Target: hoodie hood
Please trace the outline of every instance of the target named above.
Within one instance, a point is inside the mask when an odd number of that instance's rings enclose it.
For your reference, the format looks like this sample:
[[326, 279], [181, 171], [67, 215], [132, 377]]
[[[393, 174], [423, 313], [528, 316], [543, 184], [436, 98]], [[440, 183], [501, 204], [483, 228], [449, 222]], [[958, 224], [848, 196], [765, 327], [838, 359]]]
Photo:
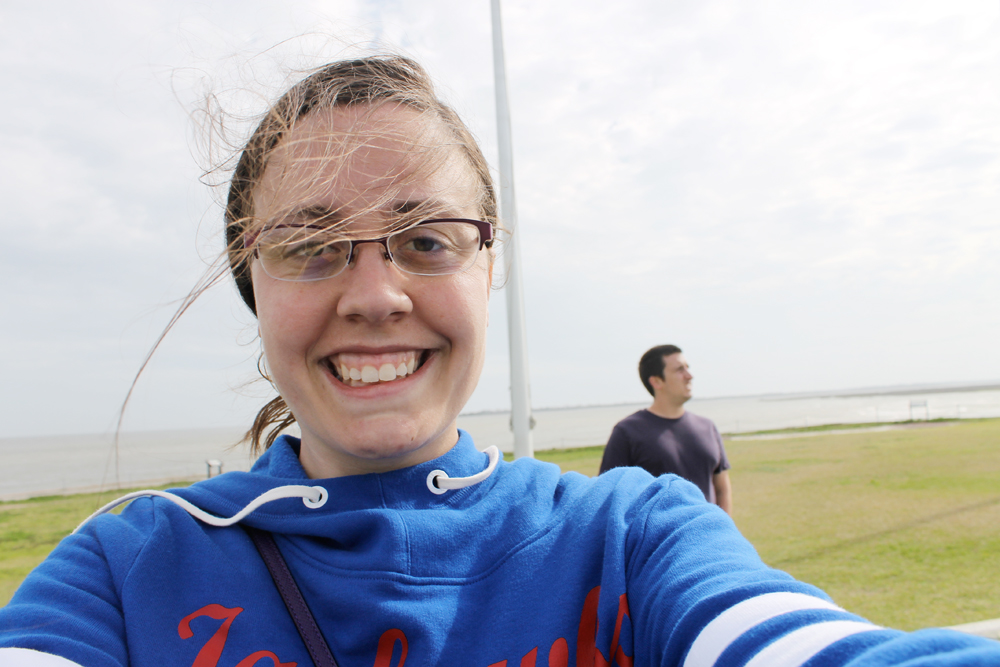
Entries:
[[[298, 459], [299, 439], [283, 435], [257, 460], [250, 472], [232, 472], [170, 492], [147, 491], [128, 495], [116, 503], [144, 495], [153, 497], [154, 505], [170, 515], [198, 523], [208, 530], [227, 530], [217, 522], [244, 513], [239, 522], [289, 539], [307, 555], [322, 559], [334, 570], [393, 572], [416, 576], [448, 577], [457, 571], [482, 571], [491, 569], [502, 553], [517, 546], [517, 537], [496, 520], [511, 504], [491, 492], [504, 477], [514, 487], [509, 491], [517, 497], [526, 492], [528, 478], [516, 472], [521, 466], [500, 462], [498, 452], [480, 453], [467, 433], [460, 430], [458, 443], [443, 456], [408, 468], [383, 473], [309, 480]], [[460, 544], [484, 543], [490, 548], [475, 553], [458, 550], [450, 560], [440, 558], [441, 539]], [[429, 477], [437, 477], [444, 485], [464, 487], [452, 490], [429, 487]], [[554, 484], [560, 475], [557, 466], [546, 466]], [[514, 506], [511, 519], [526, 511]]]
[[[248, 472], [231, 472], [171, 492], [143, 491], [125, 496], [99, 510], [98, 514], [137, 497], [152, 496], [126, 509], [130, 513], [151, 507], [171, 525], [185, 525], [209, 535], [238, 523], [274, 533], [286, 554], [293, 549], [329, 572], [345, 570], [452, 579], [458, 571], [474, 576], [493, 570], [509, 553], [523, 548], [525, 535], [537, 536], [545, 532], [557, 514], [572, 511], [557, 466], [526, 459], [513, 463], [502, 462], [495, 447], [479, 453], [468, 434], [461, 430], [455, 447], [441, 457], [407, 468], [383, 473], [309, 480], [298, 459], [299, 439], [282, 435]], [[478, 545], [475, 549], [454, 549], [444, 558], [443, 544]], [[536, 497], [535, 504], [518, 502], [525, 497]], [[574, 486], [582, 496], [587, 485]]]

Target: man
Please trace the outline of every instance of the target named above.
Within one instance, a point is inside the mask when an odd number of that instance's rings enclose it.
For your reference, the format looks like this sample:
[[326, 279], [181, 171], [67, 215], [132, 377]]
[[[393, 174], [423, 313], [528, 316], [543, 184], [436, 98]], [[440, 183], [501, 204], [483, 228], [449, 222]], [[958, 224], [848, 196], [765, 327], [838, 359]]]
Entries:
[[699, 486], [708, 501], [717, 504], [729, 514], [732, 508], [731, 486], [728, 474], [729, 465], [720, 434], [712, 421], [685, 411], [684, 404], [692, 397], [691, 384], [693, 376], [679, 346], [662, 345], [649, 349], [639, 361], [639, 377], [654, 399], [652, 405], [621, 420], [613, 430], [604, 452], [600, 472], [623, 466], [639, 466], [656, 476], [667, 473], [676, 474]]

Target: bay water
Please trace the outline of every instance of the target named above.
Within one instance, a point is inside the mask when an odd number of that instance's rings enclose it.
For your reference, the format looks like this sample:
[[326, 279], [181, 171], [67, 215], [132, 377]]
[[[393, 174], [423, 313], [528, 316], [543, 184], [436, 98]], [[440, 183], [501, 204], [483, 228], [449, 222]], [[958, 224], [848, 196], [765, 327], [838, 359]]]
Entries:
[[[0, 500], [73, 492], [141, 486], [206, 477], [210, 473], [207, 461], [217, 461], [224, 470], [248, 470], [252, 462], [245, 446], [233, 446], [242, 437], [243, 428], [210, 429], [122, 433], [116, 450], [111, 434], [43, 436], [0, 439]], [[688, 403], [688, 410], [712, 419], [724, 434], [831, 424], [890, 423], [909, 420], [1000, 417], [1000, 384], [972, 386], [901, 387], [825, 393], [694, 399]], [[617, 421], [649, 403], [535, 409], [532, 436], [535, 450], [603, 445]], [[461, 414], [457, 424], [472, 434], [480, 450], [494, 444], [506, 453], [513, 449], [509, 412]], [[219, 467], [213, 464], [211, 473], [216, 474]]]

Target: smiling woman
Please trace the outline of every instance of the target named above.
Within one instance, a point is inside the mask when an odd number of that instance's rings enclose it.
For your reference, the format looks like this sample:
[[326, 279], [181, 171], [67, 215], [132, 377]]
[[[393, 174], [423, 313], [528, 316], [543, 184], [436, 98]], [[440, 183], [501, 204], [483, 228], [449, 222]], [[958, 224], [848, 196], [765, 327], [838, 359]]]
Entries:
[[[302, 263], [299, 239], [284, 237], [262, 254], [259, 237], [247, 245], [262, 261], [250, 261], [255, 306], [270, 377], [302, 430], [300, 461], [312, 478], [385, 471], [419, 463], [446, 453], [457, 441], [456, 417], [476, 386], [483, 364], [492, 260], [475, 223], [454, 220], [479, 217], [482, 187], [472, 169], [436, 122], [406, 106], [365, 103], [313, 112], [295, 126], [271, 156], [252, 198], [254, 215], [248, 231], [310, 227], [308, 263], [325, 267], [315, 279], [316, 269], [281, 271], [284, 266]], [[384, 244], [375, 241], [391, 230], [397, 230]]]
[[[477, 383], [482, 368], [493, 256], [489, 249], [497, 222], [495, 196], [487, 164], [476, 142], [452, 110], [437, 99], [426, 73], [410, 60], [389, 58], [342, 62], [320, 70], [288, 91], [266, 116], [248, 142], [232, 180], [226, 218], [231, 266], [244, 300], [258, 317], [266, 361], [279, 396], [261, 411], [249, 435], [255, 450], [265, 449], [294, 419], [302, 429], [303, 465], [321, 476], [381, 471], [434, 458], [451, 448], [457, 439], [456, 417]], [[380, 244], [363, 244], [387, 236]]]
[[[879, 664], [985, 665], [1000, 662], [1000, 644], [941, 630], [911, 635], [878, 627], [837, 607], [823, 592], [767, 567], [722, 510], [705, 502], [702, 491], [678, 478], [621, 467], [593, 480], [531, 459], [500, 463], [496, 447], [481, 453], [455, 423], [482, 371], [497, 219], [493, 186], [482, 154], [461, 121], [435, 95], [426, 73], [409, 59], [386, 57], [333, 63], [298, 83], [269, 110], [244, 148], [233, 177], [225, 216], [229, 265], [245, 303], [257, 316], [266, 369], [279, 396], [262, 409], [248, 435], [260, 456], [250, 473], [231, 472], [174, 492], [152, 490], [124, 496], [76, 529], [26, 581], [0, 614], [0, 665], [151, 666], [355, 665], [567, 666]], [[280, 432], [297, 421], [301, 439]], [[106, 511], [134, 499], [118, 517]]]

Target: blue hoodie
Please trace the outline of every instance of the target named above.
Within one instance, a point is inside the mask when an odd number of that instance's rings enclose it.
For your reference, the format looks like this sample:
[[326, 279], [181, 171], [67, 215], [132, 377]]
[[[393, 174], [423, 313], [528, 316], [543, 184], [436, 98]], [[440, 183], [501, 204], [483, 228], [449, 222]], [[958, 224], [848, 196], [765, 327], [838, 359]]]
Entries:
[[[388, 473], [309, 481], [298, 460], [298, 440], [282, 436], [247, 473], [233, 472], [172, 492], [183, 501], [152, 496], [133, 501], [121, 515], [101, 515], [64, 540], [28, 578], [0, 614], [0, 665], [112, 667], [306, 667], [311, 660], [262, 561], [244, 530], [207, 524], [201, 511], [232, 518], [263, 493], [295, 493], [252, 510], [241, 522], [272, 532], [340, 667], [412, 667], [438, 665], [485, 667], [680, 665], [1000, 665], [1000, 643], [942, 630], [907, 633], [880, 628], [835, 606], [822, 592], [764, 565], [724, 512], [707, 503], [698, 488], [673, 475], [654, 479], [641, 470], [622, 467], [593, 480], [531, 459], [491, 466], [463, 432], [457, 445], [440, 459]], [[474, 477], [464, 489], [432, 492], [427, 477], [438, 469], [453, 479]], [[325, 491], [326, 503], [302, 499], [309, 488]]]

